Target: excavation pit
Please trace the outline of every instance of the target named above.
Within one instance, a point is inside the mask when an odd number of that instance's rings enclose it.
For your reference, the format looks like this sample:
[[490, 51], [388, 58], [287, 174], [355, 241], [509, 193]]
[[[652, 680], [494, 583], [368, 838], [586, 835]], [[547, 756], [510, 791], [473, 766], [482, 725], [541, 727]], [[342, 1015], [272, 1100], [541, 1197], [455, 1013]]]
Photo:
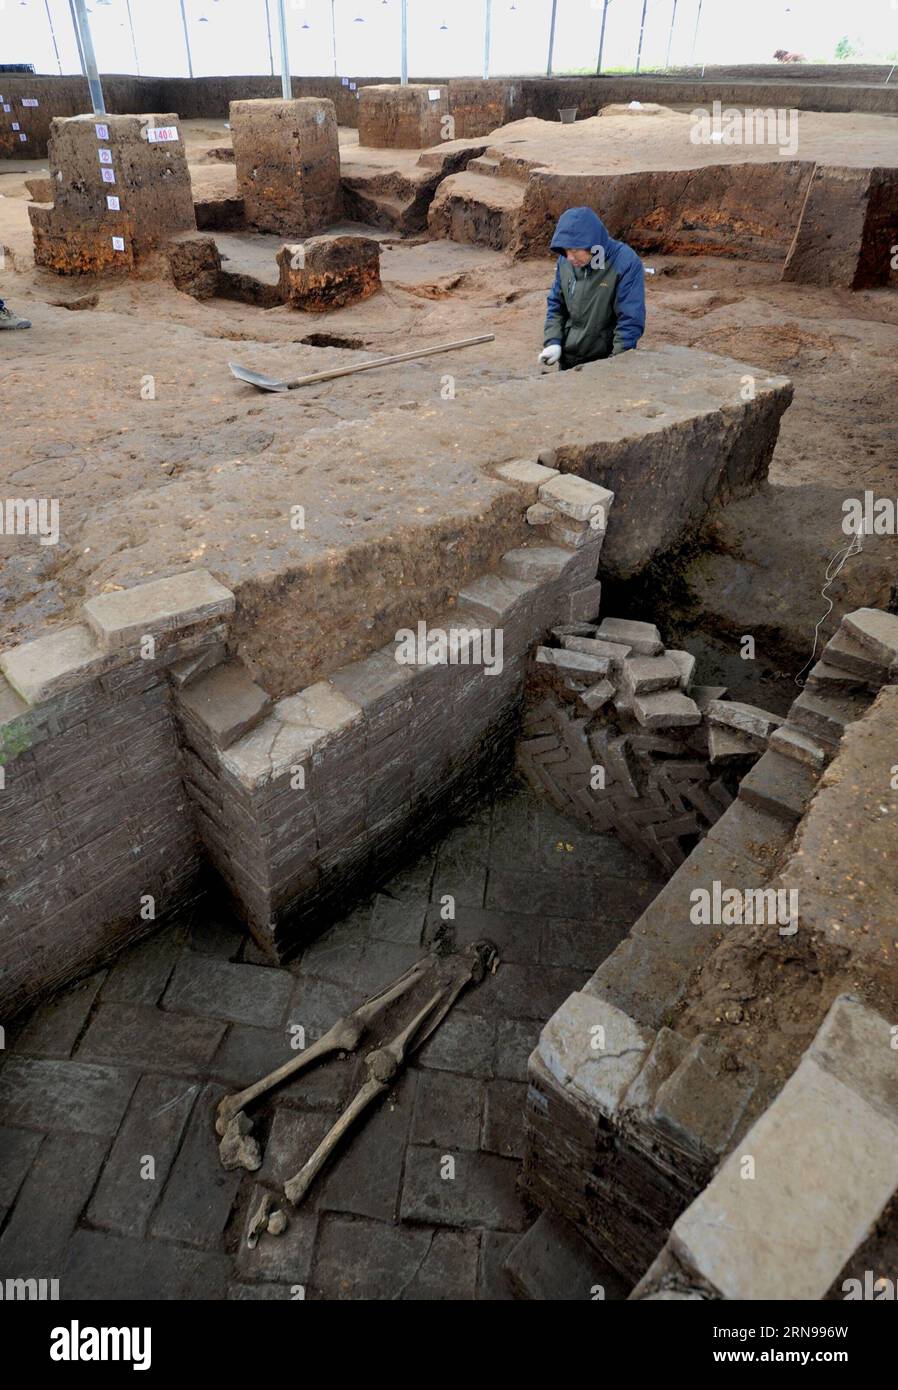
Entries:
[[[9, 409], [7, 493], [59, 497], [60, 545], [4, 534], [2, 723], [4, 1055], [0, 1078], [9, 1172], [24, 1179], [0, 1231], [0, 1274], [53, 1265], [86, 1296], [288, 1297], [299, 1283], [313, 1298], [581, 1296], [740, 1296], [732, 1265], [694, 1233], [728, 1210], [726, 1150], [750, 1132], [767, 1145], [822, 1067], [862, 1117], [881, 1192], [891, 1178], [874, 1067], [866, 1090], [845, 1059], [892, 1016], [895, 992], [878, 886], [851, 917], [849, 967], [833, 927], [853, 872], [837, 851], [850, 789], [864, 785], [861, 834], [887, 859], [872, 752], [892, 744], [890, 615], [854, 618], [790, 709], [846, 484], [834, 441], [845, 440], [845, 380], [866, 396], [864, 438], [871, 478], [889, 416], [876, 373], [894, 343], [886, 288], [846, 295], [805, 283], [868, 284], [892, 179], [868, 128], [866, 156], [889, 174], [878, 183], [818, 115], [804, 111], [797, 161], [674, 150], [678, 122], [651, 115], [656, 168], [643, 168], [612, 114], [594, 120], [581, 83], [576, 140], [603, 121], [625, 152], [619, 168], [576, 160], [502, 82], [448, 98], [471, 124], [427, 151], [373, 149], [340, 131], [346, 224], [254, 231], [229, 162], [202, 156], [228, 139], [221, 122], [179, 122], [203, 232], [178, 228], [160, 274], [148, 258], [133, 280], [89, 276], [90, 314], [57, 311], [58, 282], [31, 271], [25, 188], [9, 173], [0, 221], [9, 257], [0, 291], [39, 331], [11, 336], [9, 401], [31, 380], [52, 380], [38, 420]], [[263, 1168], [223, 1172], [210, 1126], [219, 1100], [291, 1057], [296, 1027], [311, 1041], [434, 946], [451, 952], [486, 937], [499, 947], [498, 970], [466, 994], [276, 1237], [245, 1245], [248, 1218], [297, 1170], [362, 1081], [361, 1053], [310, 1071], [254, 1110]], [[558, 200], [591, 202], [651, 260], [649, 335], [635, 354], [561, 376], [540, 376], [535, 361], [552, 261], [542, 253]], [[282, 302], [276, 252], [320, 233], [376, 239], [384, 293], [328, 308], [339, 320]], [[781, 990], [764, 936], [685, 925], [687, 891], [733, 880], [754, 893], [798, 881], [811, 948], [783, 937], [793, 992]], [[491, 330], [494, 343], [283, 395], [261, 395], [229, 378], [229, 360], [283, 379]], [[889, 604], [888, 538], [873, 536], [837, 585], [837, 616]], [[832, 1252], [876, 1268], [873, 1199], [858, 1203]], [[608, 1077], [575, 1047], [581, 1028], [599, 1027], [642, 1067]], [[614, 621], [658, 625], [651, 649], [610, 660]], [[577, 480], [615, 495], [599, 537], [578, 501]], [[418, 624], [446, 634], [445, 655], [480, 660], [396, 661], [423, 640]], [[162, 1183], [135, 1188], [128, 1164], [134, 1145], [161, 1155]], [[838, 168], [844, 237], [820, 244]], [[529, 129], [480, 125], [500, 102]], [[461, 1184], [441, 1184], [436, 1161], [455, 1154]], [[545, 109], [566, 105], [554, 87], [530, 83]], [[847, 1190], [827, 1174], [818, 1186], [841, 1210]], [[779, 1278], [756, 1251], [734, 1263]], [[840, 1275], [820, 1261], [811, 1295]], [[861, 983], [864, 1014], [837, 1001]], [[792, 238], [793, 250], [797, 280], [778, 281]], [[335, 92], [341, 121], [363, 103]], [[688, 584], [706, 596], [700, 614], [683, 597]], [[757, 661], [739, 653], [746, 632], [757, 640]], [[508, 784], [515, 760], [532, 785]]]

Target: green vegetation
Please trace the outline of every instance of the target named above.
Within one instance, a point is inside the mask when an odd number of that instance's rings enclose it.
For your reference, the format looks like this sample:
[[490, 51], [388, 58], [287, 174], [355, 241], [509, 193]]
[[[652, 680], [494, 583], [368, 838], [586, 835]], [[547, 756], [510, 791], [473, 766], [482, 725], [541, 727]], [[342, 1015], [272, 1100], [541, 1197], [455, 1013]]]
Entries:
[[0, 766], [4, 766], [7, 761], [16, 757], [30, 748], [31, 744], [30, 732], [25, 719], [18, 719], [5, 726], [0, 732]]

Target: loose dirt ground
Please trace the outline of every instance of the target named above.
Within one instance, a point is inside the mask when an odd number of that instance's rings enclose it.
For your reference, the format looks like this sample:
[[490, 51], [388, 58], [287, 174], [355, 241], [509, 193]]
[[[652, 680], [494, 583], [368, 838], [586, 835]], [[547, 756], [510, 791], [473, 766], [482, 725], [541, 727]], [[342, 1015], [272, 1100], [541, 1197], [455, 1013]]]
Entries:
[[[0, 242], [6, 249], [0, 294], [33, 320], [34, 329], [1, 338], [0, 406], [3, 420], [0, 487], [4, 496], [41, 495], [61, 498], [67, 543], [47, 548], [0, 536], [4, 573], [0, 589], [0, 641], [22, 641], [44, 623], [69, 618], [83, 595], [55, 579], [89, 528], [92, 511], [138, 490], [159, 489], [162, 515], [166, 490], [187, 474], [205, 474], [236, 459], [264, 457], [274, 469], [309, 430], [385, 409], [437, 402], [451, 373], [459, 409], [477, 409], [477, 388], [512, 379], [535, 378], [551, 259], [513, 262], [503, 253], [452, 243], [383, 241], [383, 292], [362, 304], [332, 314], [309, 315], [221, 300], [196, 302], [161, 279], [76, 281], [34, 270], [24, 179], [46, 173], [46, 164], [4, 165], [0, 177]], [[709, 258], [649, 257], [647, 348], [671, 342], [698, 347], [792, 376], [797, 393], [784, 421], [771, 472], [772, 490], [726, 513], [696, 575], [707, 617], [725, 628], [753, 603], [756, 623], [781, 632], [794, 650], [825, 608], [819, 595], [827, 559], [841, 542], [841, 500], [867, 490], [898, 499], [898, 475], [893, 426], [898, 342], [898, 298], [893, 291], [831, 291], [779, 283], [777, 266]], [[301, 373], [490, 331], [497, 340], [484, 347], [335, 382], [286, 397], [262, 396], [232, 380], [226, 366], [230, 359], [273, 375]], [[887, 601], [894, 578], [894, 538], [871, 537], [860, 560], [852, 561], [834, 592], [845, 606]], [[233, 192], [234, 168], [206, 152], [229, 141], [223, 123], [187, 122], [189, 157], [197, 198]], [[302, 340], [324, 333], [353, 346], [312, 346]], [[884, 129], [889, 118], [829, 116], [828, 122], [879, 122]], [[802, 142], [822, 118], [802, 115]], [[347, 157], [356, 136], [344, 131]], [[159, 524], [185, 525], [176, 514]], [[651, 141], [651, 160], [664, 156]], [[559, 140], [564, 127], [547, 126]]]

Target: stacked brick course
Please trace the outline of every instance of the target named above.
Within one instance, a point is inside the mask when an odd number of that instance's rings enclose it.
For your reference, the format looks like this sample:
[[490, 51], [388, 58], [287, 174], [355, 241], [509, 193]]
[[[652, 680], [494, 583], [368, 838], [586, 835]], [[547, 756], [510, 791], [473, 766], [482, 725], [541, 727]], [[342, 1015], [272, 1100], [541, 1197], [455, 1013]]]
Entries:
[[[147, 600], [142, 610], [107, 627], [105, 597], [88, 603], [87, 622], [13, 649], [0, 658], [0, 772], [0, 836], [5, 848], [0, 934], [3, 945], [2, 1005], [4, 1017], [149, 930], [195, 891], [201, 852], [180, 775], [177, 731], [166, 672], [176, 661], [221, 642], [223, 617], [234, 605], [229, 591], [189, 577], [176, 586], [170, 580], [129, 592]], [[170, 623], [172, 598], [183, 621], [174, 632]]]

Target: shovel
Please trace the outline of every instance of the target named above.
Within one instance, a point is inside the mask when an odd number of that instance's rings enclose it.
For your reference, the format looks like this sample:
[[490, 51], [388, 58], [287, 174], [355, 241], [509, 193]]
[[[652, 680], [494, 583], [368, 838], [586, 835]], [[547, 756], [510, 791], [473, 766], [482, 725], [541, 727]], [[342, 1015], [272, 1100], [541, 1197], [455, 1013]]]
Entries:
[[300, 377], [291, 381], [279, 381], [250, 370], [232, 362], [228, 364], [231, 372], [234, 377], [264, 391], [285, 392], [301, 387], [376, 368], [492, 341], [496, 335], [488, 334], [414, 351], [376, 359], [349, 366], [336, 368]]

